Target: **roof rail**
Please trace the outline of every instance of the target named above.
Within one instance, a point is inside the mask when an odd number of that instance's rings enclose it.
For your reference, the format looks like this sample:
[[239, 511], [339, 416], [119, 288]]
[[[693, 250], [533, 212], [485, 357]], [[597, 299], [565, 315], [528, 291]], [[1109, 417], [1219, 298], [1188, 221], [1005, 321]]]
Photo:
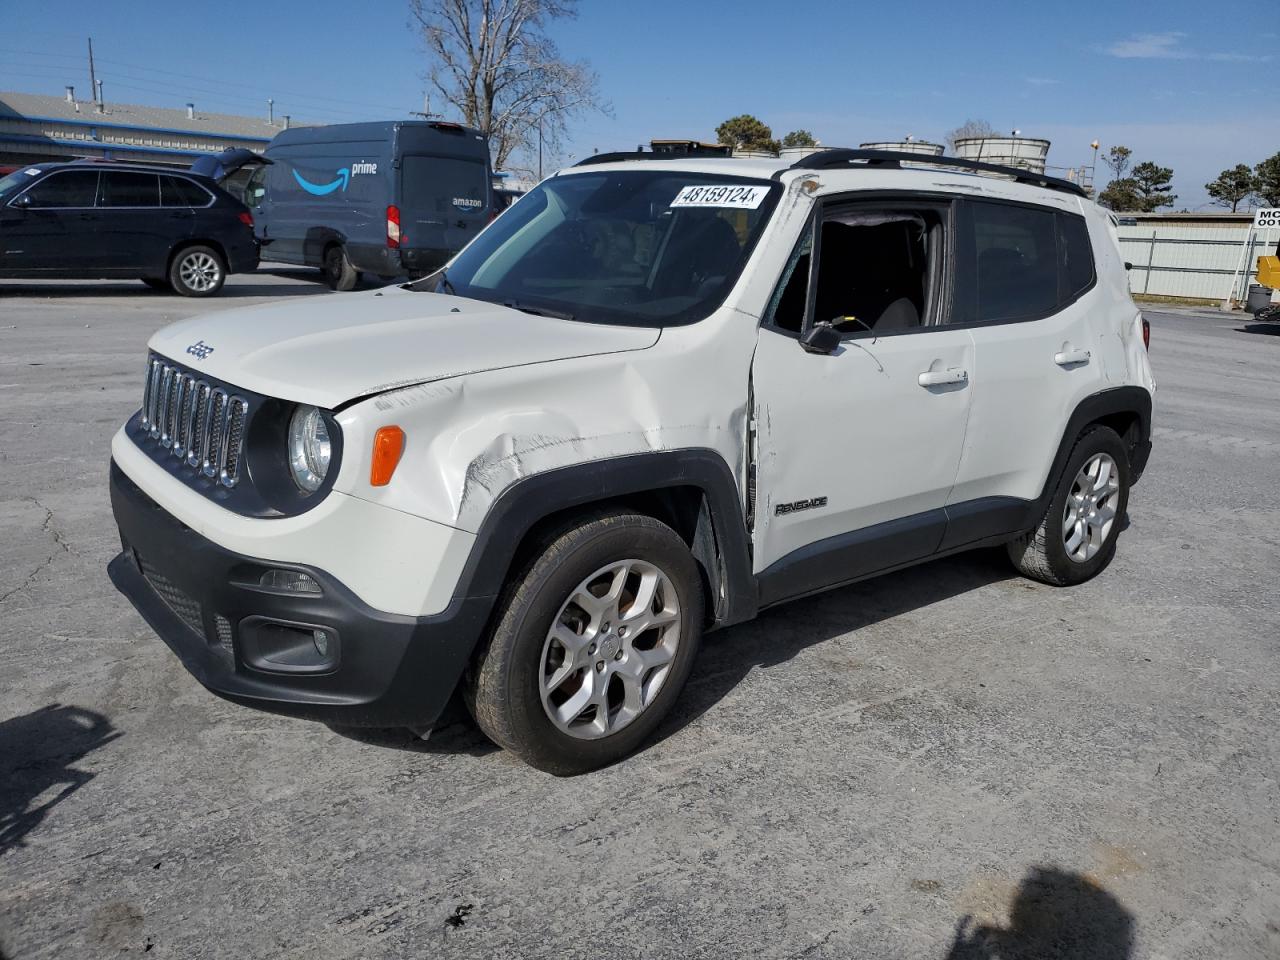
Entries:
[[829, 149], [806, 155], [788, 169], [821, 169], [846, 168], [853, 164], [900, 169], [904, 163], [952, 168], [981, 173], [995, 174], [1013, 179], [1017, 182], [1087, 197], [1088, 193], [1079, 185], [1067, 180], [1012, 167], [959, 158], [905, 152], [853, 149]]
[[676, 161], [695, 158], [731, 159], [723, 154], [714, 150], [691, 149], [683, 152], [625, 151], [594, 154], [579, 161], [573, 166], [577, 167], [608, 163], [636, 160], [653, 161]]

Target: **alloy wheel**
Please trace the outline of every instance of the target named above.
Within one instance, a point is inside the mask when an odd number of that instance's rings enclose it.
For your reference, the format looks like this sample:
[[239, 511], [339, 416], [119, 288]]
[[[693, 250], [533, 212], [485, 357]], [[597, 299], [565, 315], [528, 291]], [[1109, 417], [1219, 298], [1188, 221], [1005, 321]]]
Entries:
[[544, 645], [538, 681], [544, 711], [560, 731], [580, 739], [595, 739], [615, 733], [632, 722], [653, 702], [669, 673], [680, 642], [682, 613], [678, 596], [670, 578], [656, 565], [629, 558], [607, 565], [584, 579], [565, 600], [553, 620]]
[[1120, 484], [1118, 467], [1114, 459], [1107, 453], [1097, 453], [1086, 461], [1076, 476], [1068, 494], [1064, 510], [1062, 533], [1067, 555], [1073, 561], [1083, 563], [1092, 559], [1103, 547], [1115, 521], [1120, 499]]
[[188, 288], [198, 292], [208, 292], [216, 286], [220, 275], [221, 268], [215, 259], [209, 254], [202, 252], [197, 252], [185, 256], [181, 262], [179, 269], [180, 278]]

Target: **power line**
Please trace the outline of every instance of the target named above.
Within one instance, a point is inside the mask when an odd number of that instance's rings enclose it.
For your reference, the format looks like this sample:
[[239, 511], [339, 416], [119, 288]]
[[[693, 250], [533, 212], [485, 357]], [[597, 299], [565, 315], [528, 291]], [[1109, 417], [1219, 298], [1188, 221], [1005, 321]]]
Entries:
[[[267, 88], [270, 94], [287, 96], [299, 102], [336, 103], [359, 107], [393, 110], [399, 109], [383, 104], [312, 94], [305, 94], [287, 90], [281, 90], [272, 85], [260, 83], [254, 84], [165, 70], [160, 68], [126, 62], [100, 56], [95, 59], [98, 64], [111, 65], [139, 73], [172, 77], [214, 84], [220, 89], [229, 86], [259, 92]], [[38, 51], [24, 51], [0, 48], [0, 53], [29, 57], [33, 56], [51, 59], [69, 60], [78, 63], [82, 62], [82, 57]], [[146, 77], [138, 78], [134, 79], [151, 79]]]

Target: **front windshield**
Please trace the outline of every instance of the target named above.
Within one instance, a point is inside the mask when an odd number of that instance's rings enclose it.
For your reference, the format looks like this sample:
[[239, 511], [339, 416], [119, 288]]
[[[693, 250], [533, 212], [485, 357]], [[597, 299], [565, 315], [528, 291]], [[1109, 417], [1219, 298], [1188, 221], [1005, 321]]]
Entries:
[[40, 173], [40, 168], [25, 167], [14, 171], [0, 179], [0, 198], [17, 191], [21, 186], [31, 182], [33, 175]]
[[447, 266], [447, 275], [437, 273], [427, 289], [593, 322], [662, 326], [697, 322], [719, 306], [738, 277], [782, 190], [775, 182], [667, 170], [572, 173], [551, 178], [520, 199]]

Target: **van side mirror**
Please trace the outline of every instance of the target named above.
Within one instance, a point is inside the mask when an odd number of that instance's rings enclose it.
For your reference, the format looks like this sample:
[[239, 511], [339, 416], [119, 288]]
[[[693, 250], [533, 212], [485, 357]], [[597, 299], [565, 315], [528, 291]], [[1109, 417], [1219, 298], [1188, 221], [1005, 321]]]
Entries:
[[837, 349], [841, 341], [840, 333], [828, 322], [818, 322], [801, 338], [800, 345], [805, 351], [810, 353], [830, 355]]
[[14, 200], [9, 206], [22, 210], [24, 210], [31, 206], [32, 201], [30, 196], [27, 194], [23, 194]]

